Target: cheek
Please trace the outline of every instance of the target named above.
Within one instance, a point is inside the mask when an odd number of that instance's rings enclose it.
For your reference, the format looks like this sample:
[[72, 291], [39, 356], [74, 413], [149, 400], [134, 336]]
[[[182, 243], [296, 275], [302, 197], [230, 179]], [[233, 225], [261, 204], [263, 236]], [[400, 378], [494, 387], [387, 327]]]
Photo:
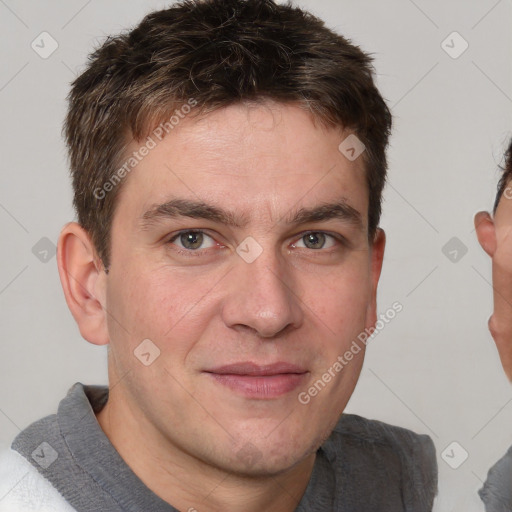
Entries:
[[510, 223], [506, 224], [502, 221], [500, 223], [496, 223], [496, 242], [497, 248], [493, 259], [493, 263], [506, 270], [512, 269], [512, 212], [509, 219], [511, 219]]
[[329, 330], [335, 339], [344, 339], [364, 328], [368, 304], [370, 299], [370, 278], [367, 265], [361, 263], [341, 267], [310, 281], [306, 287], [306, 302]]
[[187, 350], [187, 344], [198, 337], [203, 326], [207, 323], [210, 316], [209, 309], [215, 290], [212, 291], [214, 280], [205, 277], [185, 275], [178, 270], [170, 268], [155, 268], [143, 273], [135, 267], [124, 274], [114, 281], [107, 291], [107, 304], [113, 305], [109, 311], [109, 331], [114, 345], [117, 338], [125, 345], [128, 337], [130, 344], [135, 346], [144, 339], [148, 338], [155, 342], [160, 348], [165, 349], [169, 344], [169, 340], [180, 339], [180, 344], [172, 346], [174, 355]]

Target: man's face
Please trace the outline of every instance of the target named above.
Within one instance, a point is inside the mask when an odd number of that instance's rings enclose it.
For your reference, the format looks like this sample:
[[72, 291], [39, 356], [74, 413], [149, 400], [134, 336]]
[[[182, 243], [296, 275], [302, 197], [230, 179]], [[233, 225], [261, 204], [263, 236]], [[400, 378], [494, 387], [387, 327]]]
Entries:
[[[276, 473], [288, 468], [313, 452], [330, 433], [353, 392], [363, 361], [363, 349], [305, 405], [299, 399], [347, 350], [360, 332], [375, 322], [375, 293], [383, 254], [383, 235], [373, 251], [367, 240], [368, 195], [362, 157], [350, 162], [337, 148], [347, 133], [314, 125], [309, 115], [297, 106], [269, 105], [256, 107], [238, 105], [216, 111], [201, 118], [186, 118], [136, 166], [124, 183], [112, 225], [110, 272], [106, 278], [107, 319], [110, 339], [110, 384], [145, 425], [171, 446], [213, 466], [244, 473]], [[134, 354], [143, 340], [147, 340], [143, 360], [153, 360], [153, 343], [161, 352], [147, 367]]]

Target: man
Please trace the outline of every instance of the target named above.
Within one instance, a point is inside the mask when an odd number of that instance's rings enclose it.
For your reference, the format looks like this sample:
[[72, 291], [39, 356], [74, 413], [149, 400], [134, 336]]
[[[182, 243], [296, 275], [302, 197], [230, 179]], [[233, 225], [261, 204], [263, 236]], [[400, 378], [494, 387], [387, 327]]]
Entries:
[[391, 125], [390, 113], [374, 84], [370, 57], [305, 11], [268, 0], [211, 0], [182, 3], [149, 15], [131, 32], [109, 39], [92, 56], [87, 69], [73, 84], [65, 126], [78, 220], [63, 227], [58, 246], [58, 266], [66, 300], [84, 338], [95, 345], [108, 344], [109, 389], [76, 383], [60, 404], [58, 413], [37, 422], [18, 435], [4, 459], [2, 476], [13, 488], [0, 503], [0, 510], [35, 510], [31, 503], [37, 493], [50, 510], [109, 511], [221, 511], [267, 512], [348, 510], [421, 512], [431, 510], [437, 484], [435, 452], [429, 437], [378, 422], [342, 413], [359, 378], [367, 340], [377, 321], [376, 292], [384, 254], [385, 233], [378, 227], [387, 166], [385, 152]]
[[[475, 216], [475, 226], [478, 239], [483, 249], [492, 259], [492, 271], [494, 306], [494, 310], [489, 320], [489, 329], [496, 344], [502, 365], [508, 378], [512, 383], [512, 201], [512, 189], [511, 185], [512, 173], [512, 139], [505, 157], [504, 171], [498, 185], [498, 190], [493, 210], [493, 217], [487, 212], [478, 212]], [[507, 453], [489, 472], [488, 478], [480, 494], [485, 503], [487, 512], [495, 512], [507, 510], [512, 510], [512, 447]]]

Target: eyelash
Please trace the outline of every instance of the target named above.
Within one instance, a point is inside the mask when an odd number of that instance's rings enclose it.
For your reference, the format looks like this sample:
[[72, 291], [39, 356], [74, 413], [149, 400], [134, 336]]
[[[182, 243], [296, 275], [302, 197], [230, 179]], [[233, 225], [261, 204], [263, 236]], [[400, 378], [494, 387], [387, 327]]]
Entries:
[[[349, 247], [349, 244], [345, 237], [341, 235], [319, 230], [311, 230], [300, 233], [297, 237], [297, 240], [300, 240], [309, 234], [313, 234], [320, 233], [332, 238], [345, 247]], [[188, 233], [199, 233], [207, 236], [214, 240], [214, 237], [210, 235], [205, 231], [200, 229], [188, 229], [186, 230], [182, 230], [172, 235], [172, 236], [166, 243], [170, 245], [183, 234]], [[204, 251], [208, 251], [209, 248], [205, 249], [198, 249], [194, 250], [188, 249], [182, 249], [176, 246], [173, 250], [179, 254], [191, 257], [203, 256]], [[316, 249], [310, 249], [311, 252], [316, 252], [321, 253], [332, 252], [333, 248], [326, 249], [328, 250]], [[307, 247], [299, 249], [308, 249]]]

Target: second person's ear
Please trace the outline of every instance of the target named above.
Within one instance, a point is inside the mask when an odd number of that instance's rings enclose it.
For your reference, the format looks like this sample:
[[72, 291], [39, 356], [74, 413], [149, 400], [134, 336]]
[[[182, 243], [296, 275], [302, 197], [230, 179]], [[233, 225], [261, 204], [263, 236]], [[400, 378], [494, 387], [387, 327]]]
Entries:
[[475, 227], [478, 240], [481, 246], [488, 255], [492, 258], [496, 250], [496, 234], [494, 221], [489, 213], [485, 211], [480, 211], [475, 215], [474, 220]]

